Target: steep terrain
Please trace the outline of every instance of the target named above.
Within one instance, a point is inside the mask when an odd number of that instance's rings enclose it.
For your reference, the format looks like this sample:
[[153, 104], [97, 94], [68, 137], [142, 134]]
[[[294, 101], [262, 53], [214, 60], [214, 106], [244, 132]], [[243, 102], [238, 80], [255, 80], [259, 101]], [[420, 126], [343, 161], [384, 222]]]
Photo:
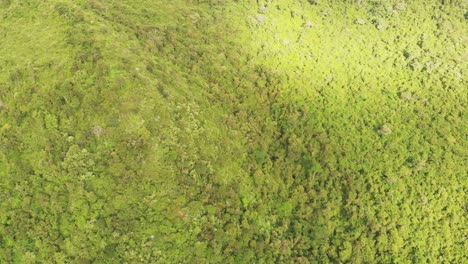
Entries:
[[170, 1], [147, 0], [129, 1], [79, 0], [42, 1], [36, 0], [0, 0], [0, 263], [456, 263], [461, 263], [468, 258], [467, 103], [467, 2], [462, 0], [402, 1], [273, 0], [269, 1], [178, 0]]

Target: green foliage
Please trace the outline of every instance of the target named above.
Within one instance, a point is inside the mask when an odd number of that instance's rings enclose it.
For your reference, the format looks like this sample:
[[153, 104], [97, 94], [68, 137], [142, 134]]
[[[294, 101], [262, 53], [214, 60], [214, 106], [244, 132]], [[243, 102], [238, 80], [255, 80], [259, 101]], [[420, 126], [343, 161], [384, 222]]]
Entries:
[[0, 0], [0, 201], [0, 263], [396, 263], [462, 263], [466, 257], [468, 178], [466, 172], [467, 140], [466, 104], [466, 4], [462, 1], [288, 1], [159, 1], [155, 0], [125, 1], [82, 0], [76, 1]]

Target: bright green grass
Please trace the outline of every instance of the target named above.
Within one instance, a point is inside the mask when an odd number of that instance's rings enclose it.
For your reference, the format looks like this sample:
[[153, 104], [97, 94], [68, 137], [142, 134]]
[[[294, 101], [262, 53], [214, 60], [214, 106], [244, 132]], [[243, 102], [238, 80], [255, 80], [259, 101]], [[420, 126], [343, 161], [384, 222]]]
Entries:
[[467, 147], [467, 2], [462, 0], [428, 1], [314, 1], [285, 0], [269, 1], [158, 1], [154, 0], [124, 1], [84, 0], [74, 1], [0, 0], [0, 263], [462, 263], [468, 258]]

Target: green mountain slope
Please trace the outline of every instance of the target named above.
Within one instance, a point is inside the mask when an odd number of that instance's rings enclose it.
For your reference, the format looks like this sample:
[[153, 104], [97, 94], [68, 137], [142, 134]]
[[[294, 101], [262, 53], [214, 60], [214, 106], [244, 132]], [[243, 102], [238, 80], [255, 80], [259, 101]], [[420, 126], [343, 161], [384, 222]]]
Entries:
[[468, 85], [465, 75], [467, 68], [466, 1], [298, 1], [146, 0], [130, 1], [81, 0], [77, 1], [0, 0], [0, 263], [462, 263], [468, 256], [468, 228], [467, 121]]

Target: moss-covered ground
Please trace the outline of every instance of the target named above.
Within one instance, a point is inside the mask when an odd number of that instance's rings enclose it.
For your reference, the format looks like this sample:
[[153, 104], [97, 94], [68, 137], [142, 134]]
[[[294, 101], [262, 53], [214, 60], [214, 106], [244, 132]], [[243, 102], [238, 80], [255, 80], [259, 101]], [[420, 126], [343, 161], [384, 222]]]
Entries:
[[267, 0], [168, 0], [0, 0], [0, 263], [466, 263], [468, 256], [468, 140], [467, 35], [468, 3], [464, 0]]

